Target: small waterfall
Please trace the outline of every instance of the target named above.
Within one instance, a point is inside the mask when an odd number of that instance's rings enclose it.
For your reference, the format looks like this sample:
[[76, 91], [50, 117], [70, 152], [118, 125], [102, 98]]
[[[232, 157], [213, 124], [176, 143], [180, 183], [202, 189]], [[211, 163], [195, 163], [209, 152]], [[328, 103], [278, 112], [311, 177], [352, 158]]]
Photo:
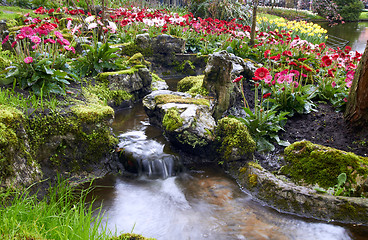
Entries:
[[165, 179], [169, 177], [174, 176], [181, 171], [181, 166], [178, 157], [174, 155], [165, 153], [164, 148], [165, 145], [153, 139], [148, 139], [143, 129], [136, 131], [132, 131], [119, 135], [120, 142], [119, 145], [119, 159], [125, 167], [125, 170], [131, 173], [137, 174], [138, 176], [145, 175], [151, 178], [160, 178]]

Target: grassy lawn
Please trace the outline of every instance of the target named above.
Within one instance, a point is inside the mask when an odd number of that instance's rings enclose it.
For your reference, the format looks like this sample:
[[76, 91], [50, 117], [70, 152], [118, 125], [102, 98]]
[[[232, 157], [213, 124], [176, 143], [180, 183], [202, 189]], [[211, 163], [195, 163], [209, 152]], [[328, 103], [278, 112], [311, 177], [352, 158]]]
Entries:
[[360, 19], [368, 19], [368, 11], [366, 10], [364, 11], [360, 14], [359, 20]]
[[5, 6], [0, 6], [0, 19], [14, 19], [18, 17], [20, 17], [27, 13], [30, 13], [32, 16], [34, 10], [30, 9], [23, 9], [19, 7]]

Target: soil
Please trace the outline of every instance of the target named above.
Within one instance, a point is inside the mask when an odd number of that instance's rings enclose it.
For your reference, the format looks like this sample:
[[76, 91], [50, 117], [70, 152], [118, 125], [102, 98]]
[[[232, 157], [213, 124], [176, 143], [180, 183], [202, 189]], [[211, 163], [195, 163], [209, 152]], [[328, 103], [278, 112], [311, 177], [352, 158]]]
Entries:
[[[313, 143], [335, 148], [341, 150], [351, 152], [364, 157], [368, 157], [368, 126], [364, 128], [355, 128], [345, 121], [343, 116], [343, 112], [337, 112], [333, 106], [324, 102], [314, 103], [317, 107], [317, 111], [306, 114], [296, 114], [292, 117], [288, 117], [287, 123], [284, 127], [284, 131], [280, 131], [279, 134], [280, 139], [293, 143], [297, 141], [307, 140]], [[283, 153], [284, 147], [275, 144], [276, 148], [274, 152], [267, 154], [256, 153], [256, 157], [260, 162], [262, 166], [271, 171], [277, 170], [283, 164], [277, 156]], [[250, 107], [254, 106], [254, 92], [252, 84], [244, 84], [244, 90], [245, 96], [249, 103]]]
[[280, 139], [287, 140], [291, 143], [302, 140], [307, 140], [317, 144], [327, 146], [346, 151], [353, 152], [358, 155], [367, 157], [368, 151], [368, 128], [354, 128], [349, 123], [344, 120], [342, 112], [336, 112], [332, 106], [325, 103], [320, 103], [318, 106], [318, 111], [303, 115], [297, 115], [289, 119], [284, 127], [285, 131], [280, 134]]

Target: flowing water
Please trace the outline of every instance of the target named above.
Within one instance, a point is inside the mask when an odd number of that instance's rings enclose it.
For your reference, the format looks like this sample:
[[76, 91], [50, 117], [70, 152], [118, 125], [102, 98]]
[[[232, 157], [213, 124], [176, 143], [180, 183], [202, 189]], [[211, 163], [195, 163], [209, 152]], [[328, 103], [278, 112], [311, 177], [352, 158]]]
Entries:
[[177, 157], [163, 137], [160, 130], [151, 126], [141, 104], [137, 104], [134, 108], [121, 111], [117, 115], [113, 126], [114, 132], [120, 136], [120, 147], [141, 161], [138, 170], [134, 171], [138, 176], [109, 176], [95, 183], [101, 187], [97, 187], [94, 193], [98, 198], [97, 204], [103, 202], [104, 219], [103, 221], [112, 232], [132, 232], [155, 238], [159, 240], [194, 240], [209, 239], [213, 240], [250, 239], [259, 240], [264, 239], [287, 240], [291, 239], [300, 240], [323, 240], [368, 239], [368, 232], [366, 228], [355, 228], [351, 226], [341, 226], [330, 223], [314, 221], [291, 215], [281, 213], [268, 207], [254, 199], [244, 190], [240, 189], [236, 182], [221, 169], [214, 166], [208, 167], [199, 166], [184, 170]]

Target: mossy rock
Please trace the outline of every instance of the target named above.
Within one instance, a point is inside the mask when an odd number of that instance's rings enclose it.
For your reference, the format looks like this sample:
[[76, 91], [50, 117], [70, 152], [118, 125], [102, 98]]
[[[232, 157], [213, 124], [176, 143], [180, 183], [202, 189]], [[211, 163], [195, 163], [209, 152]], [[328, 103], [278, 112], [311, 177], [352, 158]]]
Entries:
[[142, 235], [131, 233], [127, 233], [123, 234], [117, 237], [113, 237], [109, 239], [111, 240], [155, 240], [155, 238], [147, 238], [142, 236]]
[[234, 118], [226, 117], [219, 120], [215, 133], [217, 145], [219, 144], [218, 151], [223, 159], [227, 160], [240, 158], [245, 155], [252, 154], [256, 149], [256, 144], [249, 133], [247, 127], [238, 120]]
[[130, 57], [127, 62], [129, 66], [130, 65], [132, 66], [139, 65], [143, 65], [147, 66], [151, 65], [151, 63], [145, 60], [143, 54], [139, 52], [140, 53], [137, 53]]
[[362, 184], [367, 179], [368, 171], [368, 158], [358, 156], [353, 153], [347, 152], [332, 148], [312, 143], [308, 141], [299, 141], [301, 142], [296, 142], [285, 148], [284, 153], [287, 164], [281, 168], [281, 173], [290, 176], [293, 181], [298, 182], [303, 182], [307, 184], [317, 184], [321, 187], [326, 189], [336, 185], [338, 176], [342, 173], [346, 173], [347, 177], [345, 185], [347, 187], [353, 189]]
[[186, 77], [179, 81], [177, 85], [177, 87], [178, 91], [182, 92], [186, 92], [192, 95], [192, 96], [195, 95], [199, 94], [204, 96], [208, 95], [208, 91], [203, 87], [203, 83], [204, 75], [200, 75], [198, 76], [192, 76]]
[[133, 56], [138, 53], [140, 53], [145, 57], [150, 57], [153, 55], [153, 51], [152, 48], [148, 47], [149, 48], [143, 48], [139, 46], [133, 42], [128, 42], [130, 43], [118, 44], [120, 45], [115, 45], [113, 46], [117, 46], [121, 49], [121, 53], [122, 55]]
[[203, 105], [210, 106], [209, 100], [201, 98], [190, 98], [177, 95], [169, 94], [163, 94], [155, 97], [155, 100], [157, 104], [176, 103], [190, 104]]
[[126, 74], [130, 75], [133, 74], [138, 71], [139, 68], [144, 68], [147, 66], [143, 65], [135, 65], [135, 66], [128, 69], [116, 71], [110, 72], [105, 72], [99, 73], [96, 78], [103, 82], [106, 82], [108, 78], [108, 76], [121, 75]]
[[92, 103], [88, 103], [90, 104], [80, 104], [76, 105], [71, 108], [72, 112], [77, 115], [77, 116], [81, 121], [88, 122], [99, 122], [105, 119], [113, 118], [114, 116], [114, 111], [111, 107], [102, 105], [103, 104]]
[[24, 116], [23, 113], [16, 109], [12, 107], [4, 105], [0, 105], [0, 122], [10, 126], [13, 126], [24, 120]]
[[133, 95], [129, 93], [124, 90], [118, 89], [119, 90], [114, 90], [110, 89], [107, 83], [103, 82], [102, 83], [98, 83], [95, 85], [90, 85], [84, 89], [84, 90], [90, 94], [93, 94], [97, 96], [99, 100], [109, 103], [113, 103], [112, 105], [118, 106], [122, 104], [125, 100], [126, 101], [132, 100], [133, 96]]

